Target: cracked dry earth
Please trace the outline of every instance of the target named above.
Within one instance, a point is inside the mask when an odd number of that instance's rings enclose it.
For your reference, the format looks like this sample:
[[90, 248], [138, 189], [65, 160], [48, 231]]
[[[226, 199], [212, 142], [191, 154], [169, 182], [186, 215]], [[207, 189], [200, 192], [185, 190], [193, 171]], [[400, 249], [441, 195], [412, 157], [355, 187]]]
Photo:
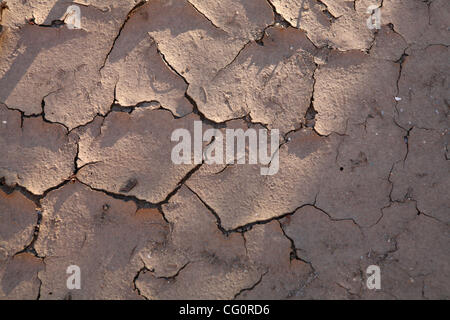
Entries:
[[[1, 2], [0, 71], [0, 299], [450, 299], [449, 102], [450, 3], [446, 0], [188, 0], [110, 0], [10, 0]], [[194, 120], [202, 120], [204, 128], [263, 128], [280, 130], [279, 173], [262, 177], [259, 165], [174, 165], [171, 160], [171, 133], [178, 128], [192, 130]], [[81, 29], [69, 29], [63, 18], [68, 6], [75, 4], [81, 8]], [[67, 267], [74, 264], [81, 268], [82, 289], [67, 290]], [[381, 290], [368, 290], [366, 268], [372, 264], [381, 268]], [[370, 30], [366, 24], [368, 6], [377, 5], [381, 11], [381, 29]]]

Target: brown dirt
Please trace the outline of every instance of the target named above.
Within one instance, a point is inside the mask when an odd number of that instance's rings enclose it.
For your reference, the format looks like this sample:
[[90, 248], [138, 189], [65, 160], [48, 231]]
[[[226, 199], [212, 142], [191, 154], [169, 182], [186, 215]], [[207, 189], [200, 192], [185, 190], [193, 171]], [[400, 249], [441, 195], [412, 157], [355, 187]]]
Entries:
[[[68, 29], [63, 16], [71, 0], [7, 0], [0, 9], [0, 299], [450, 299], [450, 170], [449, 155], [450, 3], [446, 0], [148, 0], [79, 0], [82, 29]], [[203, 128], [280, 129], [279, 173], [262, 177], [259, 165], [173, 164], [171, 134], [177, 127], [193, 131], [194, 120], [203, 121]], [[66, 268], [72, 264], [81, 267], [82, 289], [68, 290]], [[370, 291], [366, 285], [368, 265], [380, 266], [382, 289]], [[366, 24], [370, 4], [381, 7], [381, 30], [369, 29]]]

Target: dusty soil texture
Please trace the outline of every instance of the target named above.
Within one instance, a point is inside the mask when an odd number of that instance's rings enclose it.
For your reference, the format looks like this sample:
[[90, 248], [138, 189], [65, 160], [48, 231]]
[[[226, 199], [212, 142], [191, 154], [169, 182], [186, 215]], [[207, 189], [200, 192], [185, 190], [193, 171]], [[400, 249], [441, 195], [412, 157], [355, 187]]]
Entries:
[[[449, 160], [450, 64], [450, 2], [446, 0], [152, 0], [27, 0], [9, 0], [0, 2], [0, 299], [450, 299], [450, 164]], [[194, 132], [194, 121], [201, 121], [204, 129], [279, 129], [279, 171], [273, 175], [260, 175], [260, 164], [173, 164], [171, 133], [179, 127]], [[80, 266], [82, 289], [68, 289], [68, 266]], [[369, 265], [381, 268], [381, 289], [368, 289]], [[66, 10], [71, 4], [80, 7], [81, 28], [72, 28]], [[368, 28], [369, 5], [380, 8], [381, 28]]]

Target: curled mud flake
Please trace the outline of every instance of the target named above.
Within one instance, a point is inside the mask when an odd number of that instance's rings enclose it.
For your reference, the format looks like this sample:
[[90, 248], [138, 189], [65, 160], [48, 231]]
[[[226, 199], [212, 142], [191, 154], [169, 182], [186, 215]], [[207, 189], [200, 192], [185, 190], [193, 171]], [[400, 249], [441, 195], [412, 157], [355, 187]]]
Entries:
[[120, 190], [120, 192], [128, 193], [130, 191], [135, 187], [138, 183], [137, 179], [133, 178], [132, 178], [127, 181], [127, 182]]

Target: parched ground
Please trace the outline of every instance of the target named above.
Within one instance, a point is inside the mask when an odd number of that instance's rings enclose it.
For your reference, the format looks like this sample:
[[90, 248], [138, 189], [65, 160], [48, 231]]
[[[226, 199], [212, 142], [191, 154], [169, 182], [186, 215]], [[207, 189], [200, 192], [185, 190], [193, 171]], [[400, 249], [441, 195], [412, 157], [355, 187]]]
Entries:
[[[450, 2], [446, 0], [151, 0], [147, 1], [127, 0], [8, 0], [0, 3], [0, 299], [450, 299], [450, 173], [449, 156]], [[194, 121], [202, 120], [204, 128], [263, 128], [280, 130], [279, 173], [262, 177], [259, 165], [174, 165], [171, 160], [171, 133], [178, 128], [192, 129]], [[381, 290], [368, 290], [366, 269], [370, 264], [381, 267]], [[81, 8], [81, 29], [67, 28], [66, 7], [75, 4]], [[69, 265], [80, 266], [82, 289], [69, 290], [66, 285]], [[367, 28], [369, 5], [381, 7], [381, 30]]]

